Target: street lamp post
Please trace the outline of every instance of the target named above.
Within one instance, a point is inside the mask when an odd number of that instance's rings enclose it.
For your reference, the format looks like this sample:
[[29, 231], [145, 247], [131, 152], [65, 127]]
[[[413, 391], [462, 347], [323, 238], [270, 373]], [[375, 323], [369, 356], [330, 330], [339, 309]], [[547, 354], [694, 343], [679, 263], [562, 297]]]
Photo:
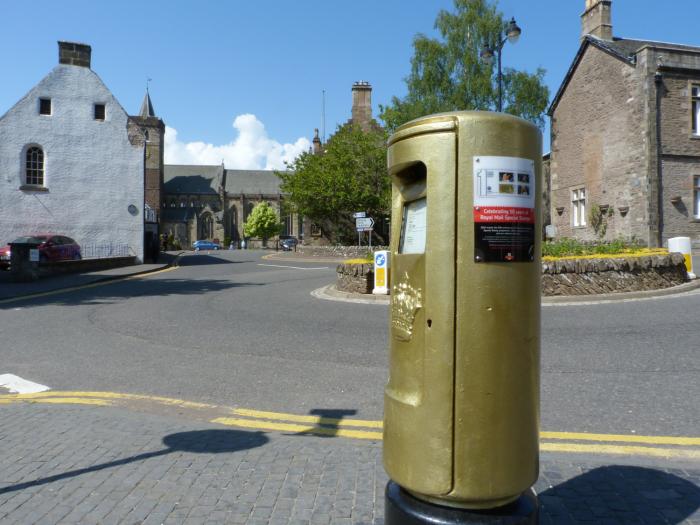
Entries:
[[498, 111], [503, 112], [503, 98], [502, 75], [502, 50], [507, 40], [514, 45], [518, 40], [522, 32], [521, 28], [517, 24], [513, 17], [510, 22], [506, 25], [503, 32], [499, 33], [498, 38], [498, 44], [492, 48], [488, 42], [480, 53], [481, 59], [488, 64], [492, 63], [494, 54], [498, 53]]

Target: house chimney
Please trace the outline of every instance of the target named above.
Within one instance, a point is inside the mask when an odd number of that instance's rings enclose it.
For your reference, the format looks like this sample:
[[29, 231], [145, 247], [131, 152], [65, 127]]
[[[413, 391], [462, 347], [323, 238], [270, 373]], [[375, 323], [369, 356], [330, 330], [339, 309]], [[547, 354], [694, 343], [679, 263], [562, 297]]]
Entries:
[[369, 82], [364, 81], [354, 82], [352, 89], [352, 114], [351, 119], [353, 123], [359, 125], [363, 130], [368, 131], [372, 119], [371, 96], [372, 87]]
[[611, 6], [612, 0], [585, 0], [585, 10], [581, 17], [582, 21], [582, 40], [588, 35], [594, 36], [602, 40], [613, 41], [612, 21]]
[[91, 64], [91, 47], [85, 44], [61, 41], [58, 42], [59, 50], [59, 63], [62, 64], [72, 65], [90, 68]]

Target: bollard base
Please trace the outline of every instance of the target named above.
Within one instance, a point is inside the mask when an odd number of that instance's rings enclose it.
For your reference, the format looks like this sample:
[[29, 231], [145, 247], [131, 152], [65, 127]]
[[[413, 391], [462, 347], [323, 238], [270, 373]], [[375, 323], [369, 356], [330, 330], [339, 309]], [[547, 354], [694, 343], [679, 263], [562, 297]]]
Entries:
[[536, 525], [539, 521], [539, 506], [537, 497], [531, 489], [521, 495], [515, 502], [499, 508], [482, 510], [460, 509], [436, 505], [419, 500], [404, 490], [397, 484], [390, 480], [386, 486], [385, 497], [385, 525], [518, 525]]

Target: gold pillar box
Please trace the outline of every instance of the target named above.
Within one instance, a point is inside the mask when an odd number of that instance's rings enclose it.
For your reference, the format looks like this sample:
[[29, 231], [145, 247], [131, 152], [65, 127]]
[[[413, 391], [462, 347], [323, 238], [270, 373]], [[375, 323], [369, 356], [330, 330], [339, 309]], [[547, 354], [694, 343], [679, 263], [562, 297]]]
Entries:
[[515, 500], [537, 480], [539, 459], [540, 240], [541, 134], [532, 123], [503, 114], [480, 112], [455, 112], [419, 118], [400, 127], [389, 141], [388, 166], [393, 185], [391, 248], [392, 270], [390, 321], [390, 376], [385, 391], [384, 442], [384, 465], [391, 479], [420, 499], [449, 506], [477, 509], [494, 508]]

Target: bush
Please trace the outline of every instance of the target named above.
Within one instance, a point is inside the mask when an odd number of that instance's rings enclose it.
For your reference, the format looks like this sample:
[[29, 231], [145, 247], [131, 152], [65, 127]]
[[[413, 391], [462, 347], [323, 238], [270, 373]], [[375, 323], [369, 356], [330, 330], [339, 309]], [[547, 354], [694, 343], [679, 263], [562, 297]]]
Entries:
[[583, 256], [595, 255], [599, 254], [603, 255], [632, 253], [640, 250], [643, 246], [637, 241], [627, 241], [620, 239], [607, 242], [585, 242], [569, 238], [563, 238], [557, 241], [543, 243], [542, 248], [542, 257], [560, 257]]

